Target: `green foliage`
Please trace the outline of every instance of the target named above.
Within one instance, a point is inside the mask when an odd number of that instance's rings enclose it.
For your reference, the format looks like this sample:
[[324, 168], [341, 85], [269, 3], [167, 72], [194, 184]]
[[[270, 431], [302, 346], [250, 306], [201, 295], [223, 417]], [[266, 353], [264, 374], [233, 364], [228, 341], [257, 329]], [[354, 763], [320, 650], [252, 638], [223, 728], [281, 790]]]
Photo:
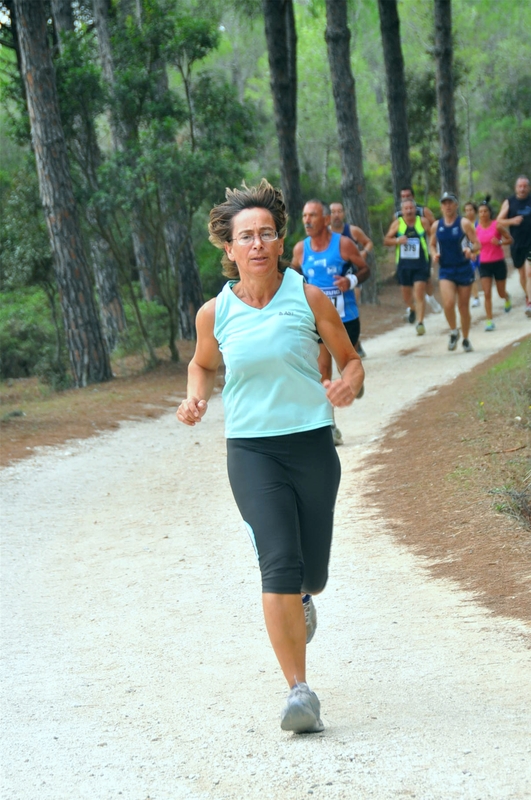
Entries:
[[4, 291], [0, 308], [0, 377], [4, 379], [26, 377], [36, 375], [53, 384], [55, 388], [64, 388], [68, 383], [62, 354], [57, 359], [57, 334], [51, 313], [49, 301], [42, 289], [32, 287], [8, 291]]
[[[166, 309], [157, 303], [144, 301], [140, 296], [139, 286], [135, 282], [133, 286], [148, 335], [150, 341], [154, 347], [160, 347], [168, 342], [168, 315]], [[126, 295], [124, 299], [124, 308], [127, 324], [126, 330], [119, 336], [119, 343], [113, 355], [118, 358], [135, 353], [140, 352], [144, 349], [144, 344], [131, 301]]]
[[33, 284], [53, 285], [52, 256], [39, 193], [33, 157], [27, 156], [21, 170], [13, 175], [2, 196], [0, 210], [2, 221], [0, 228], [0, 290], [12, 289]]

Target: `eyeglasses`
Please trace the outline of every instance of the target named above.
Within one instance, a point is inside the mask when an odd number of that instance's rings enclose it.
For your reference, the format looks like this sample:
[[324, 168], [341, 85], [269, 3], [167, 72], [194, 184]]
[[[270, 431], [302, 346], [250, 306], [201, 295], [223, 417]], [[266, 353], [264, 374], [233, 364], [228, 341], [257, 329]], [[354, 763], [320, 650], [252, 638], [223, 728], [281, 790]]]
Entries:
[[265, 229], [256, 234], [246, 231], [241, 233], [230, 241], [237, 241], [238, 244], [242, 246], [247, 246], [254, 243], [256, 237], [257, 235], [264, 244], [270, 243], [278, 239], [278, 232], [273, 229]]

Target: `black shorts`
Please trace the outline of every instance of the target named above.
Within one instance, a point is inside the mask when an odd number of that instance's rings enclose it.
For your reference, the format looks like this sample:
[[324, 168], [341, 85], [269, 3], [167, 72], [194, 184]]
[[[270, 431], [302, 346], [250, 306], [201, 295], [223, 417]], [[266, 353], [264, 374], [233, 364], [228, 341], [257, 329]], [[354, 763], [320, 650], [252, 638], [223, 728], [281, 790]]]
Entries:
[[[360, 322], [359, 317], [357, 319], [353, 320], [343, 323], [348, 335], [350, 340], [354, 347], [355, 347], [359, 339], [360, 333]], [[319, 336], [318, 341], [319, 344], [323, 344], [323, 341]]]
[[523, 267], [527, 259], [531, 262], [531, 248], [528, 246], [521, 247], [519, 246], [511, 245], [510, 249], [511, 255], [513, 261], [514, 267], [519, 269]]
[[398, 281], [401, 286], [406, 286], [410, 287], [414, 285], [414, 283], [421, 282], [428, 282], [430, 275], [430, 268], [429, 264], [425, 265], [419, 264], [418, 266], [412, 267], [399, 266], [397, 270], [397, 275]]
[[481, 262], [479, 268], [480, 278], [492, 278], [497, 281], [504, 281], [507, 277], [507, 265], [505, 260], [501, 259], [493, 262]]
[[262, 591], [282, 594], [317, 593], [326, 586], [332, 536], [334, 507], [340, 480], [341, 469], [330, 426], [304, 432], [272, 437], [227, 440], [227, 465], [232, 492], [255, 547], [262, 578]]
[[346, 322], [343, 323], [352, 344], [355, 347], [359, 339], [360, 333], [360, 321], [359, 316], [357, 319]]

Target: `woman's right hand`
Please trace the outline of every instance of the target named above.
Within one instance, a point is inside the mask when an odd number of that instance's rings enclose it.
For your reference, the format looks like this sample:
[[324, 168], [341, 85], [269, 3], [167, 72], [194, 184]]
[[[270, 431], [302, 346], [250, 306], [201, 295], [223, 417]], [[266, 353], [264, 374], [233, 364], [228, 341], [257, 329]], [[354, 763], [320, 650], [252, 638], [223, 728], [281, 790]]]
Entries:
[[181, 422], [189, 426], [193, 426], [197, 423], [200, 422], [207, 410], [208, 405], [205, 400], [197, 400], [199, 399], [193, 396], [182, 401], [176, 413], [177, 419]]

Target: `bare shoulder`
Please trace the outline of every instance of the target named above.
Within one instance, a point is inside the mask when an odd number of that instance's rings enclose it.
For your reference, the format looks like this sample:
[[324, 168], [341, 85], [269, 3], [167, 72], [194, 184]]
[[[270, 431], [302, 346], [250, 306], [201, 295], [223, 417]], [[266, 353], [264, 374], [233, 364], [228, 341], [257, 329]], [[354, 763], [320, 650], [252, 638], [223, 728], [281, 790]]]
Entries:
[[214, 297], [204, 303], [198, 311], [196, 317], [196, 326], [199, 327], [206, 332], [210, 328], [213, 330], [215, 320], [216, 302], [216, 298]]

